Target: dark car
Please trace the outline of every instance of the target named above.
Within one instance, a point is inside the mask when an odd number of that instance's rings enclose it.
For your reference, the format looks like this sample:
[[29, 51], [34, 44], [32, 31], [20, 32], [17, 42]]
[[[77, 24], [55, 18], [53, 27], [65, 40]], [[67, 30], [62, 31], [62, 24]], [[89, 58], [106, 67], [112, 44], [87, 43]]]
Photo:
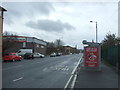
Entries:
[[24, 55], [24, 59], [34, 59], [34, 57], [33, 53], [27, 53]]

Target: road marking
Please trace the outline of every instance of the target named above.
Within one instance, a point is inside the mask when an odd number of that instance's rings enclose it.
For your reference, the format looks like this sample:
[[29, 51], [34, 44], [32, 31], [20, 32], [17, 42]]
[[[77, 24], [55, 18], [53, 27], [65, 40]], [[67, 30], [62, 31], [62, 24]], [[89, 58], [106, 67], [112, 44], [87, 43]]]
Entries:
[[44, 68], [43, 71], [47, 71], [47, 68]]
[[[79, 60], [76, 66], [72, 72], [70, 77], [65, 86], [64, 85], [64, 90], [66, 90], [66, 89], [68, 86], [76, 70], [79, 64], [82, 59], [83, 55], [82, 55]], [[73, 87], [74, 87], [74, 86], [73, 85]]]
[[71, 88], [71, 90], [74, 88], [77, 77], [77, 74], [76, 74], [73, 80], [72, 84], [70, 88]]
[[41, 62], [37, 62], [35, 63], [39, 63]]
[[64, 71], [65, 71], [65, 68], [60, 69]]
[[13, 80], [15, 82], [19, 80], [23, 79], [23, 77], [20, 77], [20, 78]]
[[70, 68], [65, 69], [68, 71], [69, 69]]

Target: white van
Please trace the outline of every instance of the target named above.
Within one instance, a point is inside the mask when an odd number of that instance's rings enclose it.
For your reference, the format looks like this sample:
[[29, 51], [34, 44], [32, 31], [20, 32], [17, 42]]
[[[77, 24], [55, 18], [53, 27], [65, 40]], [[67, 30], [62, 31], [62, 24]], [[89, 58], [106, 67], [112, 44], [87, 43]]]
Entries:
[[33, 53], [33, 50], [31, 49], [21, 49], [16, 53], [20, 56], [24, 56], [25, 53]]

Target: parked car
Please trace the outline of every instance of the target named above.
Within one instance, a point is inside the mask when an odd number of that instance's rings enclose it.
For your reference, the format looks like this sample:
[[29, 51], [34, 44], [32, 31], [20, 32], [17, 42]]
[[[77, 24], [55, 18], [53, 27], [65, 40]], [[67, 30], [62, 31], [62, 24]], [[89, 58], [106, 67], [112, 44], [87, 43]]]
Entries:
[[61, 56], [63, 54], [61, 53], [56, 53], [56, 56]]
[[56, 55], [56, 53], [53, 53], [49, 56], [51, 57], [55, 57]]
[[21, 61], [22, 57], [21, 56], [17, 56], [19, 55], [15, 53], [7, 53], [3, 58], [4, 61]]
[[34, 57], [33, 53], [25, 53], [24, 58], [25, 59], [34, 59]]
[[40, 53], [34, 53], [34, 57], [38, 57], [43, 58], [46, 56]]

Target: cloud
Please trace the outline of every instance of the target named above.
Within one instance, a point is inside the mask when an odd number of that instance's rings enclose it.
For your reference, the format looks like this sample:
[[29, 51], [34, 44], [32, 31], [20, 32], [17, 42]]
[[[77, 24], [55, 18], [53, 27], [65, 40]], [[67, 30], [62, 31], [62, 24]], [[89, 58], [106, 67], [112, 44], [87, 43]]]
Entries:
[[70, 30], [75, 29], [73, 26], [68, 23], [64, 23], [59, 20], [55, 21], [50, 20], [46, 19], [47, 20], [39, 20], [36, 22], [30, 21], [26, 23], [26, 27], [27, 26], [34, 29], [40, 30], [49, 31], [60, 32], [66, 30]]
[[5, 13], [5, 17], [6, 17], [5, 23], [10, 24], [12, 24], [15, 18], [22, 18], [20, 17], [24, 18], [25, 15], [27, 17], [36, 16], [36, 14], [43, 15], [47, 16], [51, 14], [50, 13], [53, 11], [55, 11], [55, 10], [52, 4], [48, 2], [3, 2], [2, 5], [6, 10], [7, 8], [7, 13]]

